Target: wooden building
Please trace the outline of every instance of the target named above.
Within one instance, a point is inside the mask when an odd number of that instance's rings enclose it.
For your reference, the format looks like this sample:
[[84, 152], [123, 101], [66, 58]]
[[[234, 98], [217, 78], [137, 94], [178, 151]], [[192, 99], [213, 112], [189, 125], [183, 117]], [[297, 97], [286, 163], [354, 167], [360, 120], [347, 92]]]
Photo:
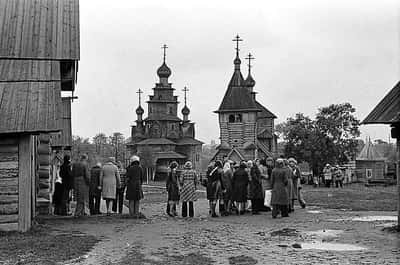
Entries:
[[386, 165], [385, 160], [372, 143], [370, 139], [368, 139], [365, 144], [363, 148], [360, 152], [356, 158], [356, 181], [360, 182], [364, 182], [383, 181], [385, 178], [385, 171]]
[[230, 159], [236, 161], [246, 160], [271, 156], [276, 156], [277, 148], [277, 138], [274, 132], [274, 121], [277, 117], [264, 106], [256, 99], [257, 92], [254, 91], [255, 82], [251, 74], [251, 61], [253, 58], [250, 53], [247, 59], [249, 60], [248, 69], [248, 77], [244, 79], [240, 69], [241, 63], [238, 44], [241, 40], [238, 35], [235, 40], [237, 42], [236, 51], [236, 57], [234, 60], [234, 71], [221, 104], [216, 112], [219, 116], [220, 138], [221, 143], [217, 147], [217, 151], [213, 159], [221, 159], [226, 156]]
[[139, 97], [139, 105], [136, 111], [137, 116], [136, 125], [132, 126], [131, 135], [132, 142], [127, 145], [130, 155], [137, 154], [141, 157], [143, 162], [153, 171], [153, 177], [158, 177], [162, 178], [167, 172], [169, 164], [175, 160], [181, 165], [188, 160], [192, 162], [195, 169], [200, 169], [200, 154], [203, 143], [195, 138], [195, 124], [189, 120], [190, 110], [187, 105], [186, 94], [189, 89], [184, 88], [185, 98], [185, 103], [182, 112], [183, 119], [178, 117], [178, 96], [174, 95], [174, 89], [168, 79], [171, 74], [171, 70], [167, 65], [165, 61], [165, 53], [166, 45], [164, 45], [164, 60], [162, 65], [158, 68], [157, 73], [159, 81], [153, 89], [154, 94], [149, 96], [148, 105], [148, 117], [143, 119], [144, 110], [141, 106], [141, 90], [138, 91]]
[[397, 202], [398, 214], [398, 231], [400, 231], [400, 80], [385, 96], [371, 112], [364, 120], [362, 123], [365, 124], [387, 124], [391, 126], [391, 136], [396, 139], [397, 143], [397, 174], [398, 198]]
[[0, 230], [12, 230], [27, 231], [31, 227], [32, 221], [36, 214], [36, 207], [41, 197], [49, 201], [51, 197], [50, 190], [51, 166], [52, 157], [51, 148], [51, 138], [54, 132], [58, 135], [71, 132], [63, 132], [71, 129], [62, 125], [63, 102], [70, 99], [62, 99], [61, 93], [72, 93], [75, 88], [77, 69], [79, 57], [79, 9], [78, 0], [39, 0], [35, 1], [27, 0], [16, 0], [12, 1], [0, 0], [0, 159]]

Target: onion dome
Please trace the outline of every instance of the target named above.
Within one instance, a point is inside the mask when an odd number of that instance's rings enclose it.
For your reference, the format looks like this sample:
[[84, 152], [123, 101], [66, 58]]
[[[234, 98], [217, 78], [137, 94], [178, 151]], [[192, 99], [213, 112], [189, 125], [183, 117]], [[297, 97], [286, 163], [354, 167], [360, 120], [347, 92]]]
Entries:
[[144, 110], [139, 104], [139, 106], [136, 110], [136, 114], [139, 115], [143, 115], [144, 111]]
[[182, 109], [182, 114], [185, 115], [189, 115], [190, 113], [190, 109], [185, 105]]
[[158, 68], [157, 73], [157, 75], [161, 78], [167, 78], [171, 75], [171, 71], [169, 67], [165, 64], [165, 62]]
[[254, 87], [256, 83], [252, 76], [249, 74], [245, 81], [246, 88], [247, 87]]

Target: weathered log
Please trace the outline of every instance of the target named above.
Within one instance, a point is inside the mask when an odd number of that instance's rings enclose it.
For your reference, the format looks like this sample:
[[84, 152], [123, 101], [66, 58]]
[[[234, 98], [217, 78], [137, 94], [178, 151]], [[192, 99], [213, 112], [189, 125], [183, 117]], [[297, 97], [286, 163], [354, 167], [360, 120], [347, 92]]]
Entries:
[[50, 155], [48, 154], [39, 154], [38, 159], [38, 163], [42, 166], [49, 166], [50, 164]]
[[8, 161], [0, 160], [0, 169], [18, 169], [18, 161]]
[[0, 231], [14, 231], [18, 230], [18, 222], [14, 222], [16, 223], [8, 223], [0, 224]]
[[0, 204], [0, 215], [7, 214], [18, 214], [18, 203], [12, 203], [8, 204]]
[[0, 179], [5, 178], [18, 178], [18, 169], [4, 169], [0, 168]]
[[18, 214], [13, 214], [9, 215], [0, 215], [0, 224], [14, 223], [18, 221]]
[[18, 203], [18, 195], [16, 194], [0, 194], [0, 205], [3, 204]]
[[6, 138], [1, 137], [3, 138], [0, 141], [0, 145], [17, 145], [19, 141], [20, 140], [16, 137], [12, 137]]

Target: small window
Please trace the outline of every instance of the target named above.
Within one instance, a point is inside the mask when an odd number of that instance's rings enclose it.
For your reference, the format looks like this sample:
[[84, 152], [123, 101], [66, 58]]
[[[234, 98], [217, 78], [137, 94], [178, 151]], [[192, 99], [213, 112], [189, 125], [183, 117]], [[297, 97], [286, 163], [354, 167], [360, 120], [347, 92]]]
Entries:
[[242, 115], [240, 114], [236, 114], [235, 118], [235, 122], [242, 122]]
[[169, 107], [169, 114], [173, 114], [173, 108], [171, 107]]
[[162, 99], [162, 95], [159, 95], [158, 99], [161, 100]]
[[235, 121], [235, 115], [234, 116], [233, 114], [229, 115], [229, 119], [228, 117], [229, 123], [234, 123]]

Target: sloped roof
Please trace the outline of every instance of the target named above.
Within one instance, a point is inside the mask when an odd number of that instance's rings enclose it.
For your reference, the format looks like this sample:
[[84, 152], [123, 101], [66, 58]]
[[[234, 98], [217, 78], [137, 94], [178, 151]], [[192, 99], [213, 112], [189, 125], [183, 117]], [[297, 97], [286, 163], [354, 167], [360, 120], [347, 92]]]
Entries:
[[204, 143], [196, 139], [187, 137], [185, 137], [180, 139], [179, 139], [175, 142], [179, 145], [200, 145], [204, 144]]
[[27, 81], [61, 81], [60, 70], [60, 64], [58, 61], [40, 60], [27, 60], [23, 59], [19, 60], [13, 59], [0, 59], [0, 81]]
[[10, 1], [2, 0], [0, 4], [0, 58], [50, 59], [55, 60], [65, 59], [66, 60], [79, 60], [80, 56], [79, 33], [79, 0], [34, 0], [14, 0]]
[[275, 115], [260, 103], [257, 101], [256, 100], [256, 104], [259, 109], [261, 109], [261, 112], [256, 115], [260, 118], [272, 118], [274, 119], [278, 117]]
[[137, 143], [135, 144], [140, 145], [176, 145], [176, 143], [168, 139], [164, 138], [150, 138], [145, 140], [144, 140]]
[[364, 120], [362, 123], [365, 124], [391, 124], [396, 122], [400, 122], [400, 80], [393, 88], [379, 103], [370, 113]]
[[24, 133], [54, 132], [59, 131], [58, 119], [60, 114], [59, 108], [61, 104], [61, 89], [60, 82], [0, 82], [0, 133]]
[[245, 82], [241, 73], [240, 69], [236, 69], [233, 74], [221, 104], [216, 113], [224, 112], [245, 111], [262, 111], [256, 104], [250, 92], [246, 87]]
[[370, 140], [368, 140], [365, 145], [361, 151], [358, 155], [356, 159], [356, 160], [361, 161], [381, 161], [386, 159], [382, 157], [382, 156], [376, 149], [374, 145], [372, 144]]
[[273, 135], [269, 129], [270, 128], [260, 128], [257, 133], [257, 137], [260, 138], [273, 138]]

